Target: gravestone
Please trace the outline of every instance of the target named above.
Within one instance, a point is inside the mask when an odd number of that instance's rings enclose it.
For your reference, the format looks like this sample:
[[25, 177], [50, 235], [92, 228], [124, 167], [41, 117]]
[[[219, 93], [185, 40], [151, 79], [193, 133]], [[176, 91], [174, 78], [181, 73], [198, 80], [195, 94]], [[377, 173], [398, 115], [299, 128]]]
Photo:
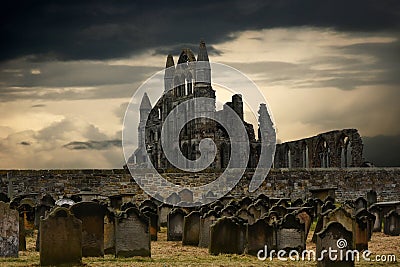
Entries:
[[210, 228], [210, 234], [209, 253], [212, 255], [217, 255], [221, 253], [228, 254], [243, 254], [245, 249], [246, 243], [246, 227], [245, 223], [241, 220], [234, 217], [224, 217], [217, 220]]
[[233, 196], [223, 196], [223, 197], [219, 199], [223, 204], [225, 207], [230, 201], [234, 200], [234, 197]]
[[200, 226], [199, 245], [197, 246], [206, 248], [209, 246], [210, 238], [210, 226], [218, 219], [218, 215], [214, 212], [216, 211], [211, 210], [200, 218]]
[[297, 199], [291, 203], [291, 207], [301, 207], [304, 203], [302, 199], [299, 198]]
[[264, 203], [261, 199], [257, 199], [255, 203], [254, 204], [255, 207], [259, 210], [260, 210], [260, 218], [267, 214], [269, 210], [269, 209], [268, 205]]
[[356, 199], [355, 202], [354, 201], [356, 211], [358, 211], [360, 209], [366, 209], [367, 207], [367, 200], [362, 197], [360, 197]]
[[384, 227], [384, 234], [393, 236], [397, 236], [400, 235], [400, 217], [399, 213], [395, 210], [391, 210], [386, 216], [385, 214]]
[[262, 194], [258, 195], [256, 199], [259, 200], [260, 200], [265, 204], [263, 205], [268, 206], [270, 205], [270, 201], [269, 197], [264, 194], [260, 193]]
[[82, 221], [82, 257], [91, 257], [104, 256], [104, 217], [106, 213], [106, 208], [100, 204], [96, 202], [89, 201], [87, 202], [80, 202], [75, 204], [70, 207], [71, 212], [79, 219]]
[[166, 200], [167, 202], [173, 204], [171, 205], [175, 205], [179, 203], [180, 201], [181, 203], [181, 199], [180, 196], [176, 193], [175, 192], [171, 194]]
[[296, 212], [296, 217], [300, 219], [300, 222], [304, 223], [305, 227], [305, 234], [306, 238], [307, 238], [309, 231], [313, 222], [313, 218], [311, 215], [311, 211], [307, 208], [302, 208]]
[[157, 213], [158, 207], [156, 203], [153, 203], [155, 202], [149, 199], [147, 199], [142, 202], [141, 202], [139, 206], [139, 210], [141, 210], [146, 207], [147, 207], [151, 208], [154, 213]]
[[377, 195], [376, 191], [372, 190], [371, 190], [367, 192], [367, 201], [368, 207], [369, 207], [377, 202]]
[[115, 215], [114, 211], [110, 208], [108, 208], [106, 214], [104, 218], [104, 253], [114, 255], [115, 253]]
[[250, 224], [254, 223], [255, 219], [254, 217], [247, 209], [241, 208], [241, 209], [237, 211], [236, 216], [236, 217], [240, 218], [244, 220], [248, 223]]
[[19, 215], [18, 211], [11, 209], [9, 204], [0, 201], [0, 257], [18, 257], [19, 245]]
[[[366, 223], [367, 225], [366, 224], [367, 230], [366, 228], [367, 234], [368, 241], [371, 240], [372, 235], [373, 231], [373, 226], [376, 218], [375, 215], [374, 215], [367, 210], [365, 209], [361, 209], [356, 212], [355, 217], [361, 221]], [[357, 241], [357, 238], [356, 239]], [[357, 249], [357, 246], [356, 247]]]
[[35, 207], [35, 211], [34, 226], [37, 230], [39, 228], [40, 220], [40, 218], [45, 216], [46, 211], [50, 211], [52, 206], [50, 206], [46, 204], [40, 204]]
[[42, 205], [48, 206], [51, 207], [55, 206], [55, 200], [50, 194], [47, 194], [43, 195], [40, 199], [39, 204]]
[[253, 215], [254, 220], [256, 220], [260, 218], [261, 216], [261, 209], [259, 209], [253, 204], [251, 204], [247, 209], [248, 212], [252, 215]]
[[382, 228], [382, 220], [383, 222], [382, 213], [382, 209], [376, 205], [373, 204], [369, 209], [369, 212], [373, 214], [375, 216], [375, 220], [373, 226], [373, 232], [381, 232]]
[[82, 222], [71, 214], [68, 208], [58, 207], [51, 212], [50, 212], [44, 220], [42, 217], [40, 224], [40, 265], [46, 265], [75, 264], [80, 264], [82, 259]]
[[150, 230], [151, 240], [153, 241], [157, 241], [158, 225], [158, 217], [157, 213], [153, 212], [153, 210], [149, 207], [144, 207], [141, 211], [144, 215], [148, 217], [150, 221]]
[[249, 197], [247, 196], [243, 198], [239, 201], [238, 205], [239, 203], [240, 208], [247, 209], [248, 206], [252, 204], [252, 199]]
[[17, 209], [19, 213], [20, 219], [23, 223], [23, 228], [26, 233], [30, 233], [33, 232], [34, 228], [35, 216], [35, 202], [33, 199], [29, 198], [25, 198], [23, 199], [22, 199]]
[[329, 210], [333, 210], [337, 207], [329, 200], [327, 201], [323, 204], [321, 208], [321, 212], [323, 213]]
[[274, 211], [269, 211], [267, 215], [263, 217], [268, 223], [272, 225], [273, 224], [277, 222], [281, 219], [280, 214], [279, 216], [278, 212]]
[[173, 206], [165, 203], [164, 203], [158, 207], [158, 214], [159, 222], [159, 226], [164, 227], [168, 226], [167, 225], [167, 219], [168, 215], [173, 208]]
[[277, 242], [277, 250], [284, 250], [288, 252], [292, 250], [295, 250], [301, 253], [306, 247], [305, 227], [304, 223], [301, 223], [299, 219], [293, 214], [289, 214], [285, 215], [277, 225], [277, 232], [276, 236]]
[[282, 206], [286, 208], [289, 207], [289, 203], [288, 203], [290, 199], [280, 198], [282, 199], [278, 199], [280, 200], [274, 204], [277, 206]]
[[182, 201], [191, 203], [192, 201], [193, 203], [193, 192], [185, 188], [186, 189], [181, 190], [178, 194], [181, 200]]
[[[354, 249], [353, 245], [353, 236], [352, 232], [347, 230], [344, 226], [337, 222], [332, 221], [328, 223], [324, 229], [321, 232], [317, 233], [316, 252], [316, 258], [320, 258], [322, 255], [322, 259], [317, 261], [317, 267], [334, 267], [338, 266], [343, 267], [354, 267], [354, 258], [351, 257], [352, 253], [346, 253]], [[329, 249], [333, 250], [337, 250], [337, 253], [334, 253], [332, 257], [329, 257]], [[334, 260], [334, 256], [338, 257]]]
[[149, 228], [150, 226], [149, 218], [144, 215], [136, 208], [130, 208], [119, 214], [120, 215], [116, 218], [115, 229], [115, 257], [131, 257], [135, 256], [150, 257], [151, 255], [151, 240]]
[[167, 241], [180, 241], [182, 240], [183, 230], [183, 226], [184, 218], [187, 214], [186, 213], [183, 209], [179, 208], [175, 208], [171, 210], [172, 211], [168, 214], [167, 223]]
[[317, 233], [321, 231], [324, 227], [324, 220], [325, 216], [331, 212], [333, 210], [329, 210], [323, 213], [320, 213], [318, 216], [316, 225], [314, 230], [314, 234], [313, 234], [311, 242], [316, 243], [317, 237]]
[[237, 210], [238, 209], [234, 206], [232, 205], [228, 205], [223, 209], [221, 210], [220, 215], [221, 217], [225, 216], [226, 217], [234, 216], [236, 214]]
[[287, 209], [283, 206], [279, 205], [275, 205], [271, 207], [270, 211], [274, 211], [278, 213], [280, 217], [284, 217], [287, 213]]
[[266, 245], [269, 251], [276, 249], [276, 232], [273, 226], [268, 223], [265, 219], [259, 219], [253, 224], [249, 224], [247, 228], [247, 244], [246, 253], [252, 255], [257, 255], [259, 250], [264, 250]]
[[200, 228], [200, 213], [197, 211], [192, 211], [191, 213], [184, 217], [184, 222], [183, 233], [182, 244], [184, 245], [188, 245], [197, 246], [199, 242]]
[[137, 205], [134, 203], [130, 201], [126, 202], [125, 202], [121, 205], [120, 210], [123, 211], [127, 210], [129, 208], [134, 208], [138, 209]]

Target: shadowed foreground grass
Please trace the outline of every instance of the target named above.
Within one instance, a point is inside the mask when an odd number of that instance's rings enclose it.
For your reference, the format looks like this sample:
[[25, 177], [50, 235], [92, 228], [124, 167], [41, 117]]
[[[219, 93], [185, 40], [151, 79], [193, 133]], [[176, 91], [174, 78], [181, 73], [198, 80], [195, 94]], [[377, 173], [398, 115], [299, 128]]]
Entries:
[[[166, 242], [166, 230], [164, 227], [159, 235], [159, 241], [153, 242], [151, 248], [152, 258], [146, 258], [139, 257], [129, 258], [116, 258], [111, 255], [107, 255], [103, 258], [83, 258], [83, 262], [81, 266], [175, 266], [269, 266], [273, 267], [284, 266], [316, 266], [316, 262], [304, 261], [280, 261], [275, 258], [272, 262], [268, 259], [265, 261], [259, 261], [255, 256], [241, 255], [230, 255], [228, 254], [216, 256], [212, 256], [208, 254], [208, 249], [188, 246], [182, 246], [180, 242]], [[392, 254], [396, 255], [397, 262], [380, 262], [382, 263], [361, 261], [355, 264], [358, 266], [400, 266], [400, 236], [396, 237], [385, 236], [381, 233], [374, 233], [371, 241], [369, 245], [372, 256], [378, 254], [385, 255]], [[39, 253], [35, 251], [35, 237], [27, 237], [27, 247], [28, 251], [23, 251], [19, 253], [19, 258], [0, 258], [0, 266], [39, 266]], [[315, 245], [309, 241], [313, 235], [310, 231], [307, 242], [307, 249], [315, 249]]]

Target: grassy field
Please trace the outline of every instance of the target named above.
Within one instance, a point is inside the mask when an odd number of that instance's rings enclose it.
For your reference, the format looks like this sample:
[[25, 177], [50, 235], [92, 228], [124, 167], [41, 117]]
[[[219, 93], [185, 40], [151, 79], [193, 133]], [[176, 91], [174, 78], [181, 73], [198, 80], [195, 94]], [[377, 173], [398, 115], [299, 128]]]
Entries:
[[[276, 259], [272, 260], [260, 261], [254, 256], [240, 255], [227, 255], [212, 256], [208, 254], [208, 250], [204, 248], [186, 246], [182, 246], [180, 242], [174, 242], [166, 241], [166, 231], [164, 227], [159, 235], [159, 241], [152, 242], [151, 247], [152, 258], [146, 258], [137, 257], [133, 258], [117, 259], [111, 255], [107, 255], [103, 258], [83, 258], [82, 266], [172, 266], [268, 266], [274, 267], [283, 266], [316, 266], [316, 262], [302, 261], [289, 261], [283, 262]], [[400, 266], [400, 237], [392, 237], [383, 235], [383, 233], [374, 233], [371, 241], [369, 244], [370, 251], [375, 255], [385, 255], [392, 254], [396, 255], [397, 262], [387, 263], [389, 262], [373, 262], [359, 261], [355, 266]], [[0, 258], [0, 266], [39, 266], [39, 253], [34, 250], [35, 241], [35, 237], [27, 237], [27, 251], [23, 251], [19, 253], [19, 258]], [[307, 249], [315, 249], [315, 245], [310, 242], [312, 231], [307, 239]]]

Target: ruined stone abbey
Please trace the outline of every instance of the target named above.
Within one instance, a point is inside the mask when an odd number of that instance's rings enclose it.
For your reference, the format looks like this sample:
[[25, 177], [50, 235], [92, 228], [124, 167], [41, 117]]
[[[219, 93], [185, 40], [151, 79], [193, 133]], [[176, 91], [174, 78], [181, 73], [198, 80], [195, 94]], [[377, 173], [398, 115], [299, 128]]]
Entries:
[[[202, 97], [215, 99], [216, 95], [211, 83], [211, 70], [207, 50], [203, 40], [200, 44], [197, 59], [189, 48], [183, 49], [176, 65], [172, 56], [168, 54], [164, 78], [164, 94], [152, 108], [148, 95], [144, 94], [140, 107], [140, 122], [138, 128], [138, 134], [139, 146], [131, 159], [131, 163], [145, 164], [149, 159], [156, 169], [168, 169], [173, 167], [164, 155], [161, 145], [161, 131], [167, 116], [171, 111], [177, 112], [177, 116], [187, 116], [194, 107], [188, 106], [180, 107], [180, 111], [174, 108], [181, 103], [193, 98]], [[319, 134], [313, 137], [277, 144], [273, 166], [275, 168], [319, 168], [342, 167], [357, 167], [362, 166], [363, 160], [362, 156], [363, 146], [361, 138], [356, 129], [344, 129]], [[215, 169], [222, 169], [226, 168], [230, 158], [231, 144], [226, 130], [218, 123], [210, 119], [198, 118], [188, 122], [180, 132], [179, 141], [179, 148], [185, 157], [190, 160], [195, 160], [200, 156], [199, 144], [202, 139], [209, 138], [213, 140], [216, 145], [217, 151], [214, 162], [209, 167]], [[227, 119], [228, 113], [226, 109], [230, 108], [234, 110], [242, 121], [247, 132], [250, 145], [250, 155], [247, 168], [256, 168], [258, 163], [261, 149], [261, 138], [260, 129], [256, 135], [253, 125], [244, 120], [244, 110], [242, 97], [239, 93], [232, 96], [232, 101], [225, 104], [222, 110], [216, 111], [215, 100], [213, 105], [201, 107], [203, 113], [207, 114], [209, 118], [222, 118]], [[267, 128], [267, 136], [275, 133], [266, 106], [261, 103], [259, 111], [259, 127], [263, 122]], [[167, 125], [163, 127], [176, 127], [176, 125]], [[197, 67], [193, 67], [192, 63], [198, 63]]]

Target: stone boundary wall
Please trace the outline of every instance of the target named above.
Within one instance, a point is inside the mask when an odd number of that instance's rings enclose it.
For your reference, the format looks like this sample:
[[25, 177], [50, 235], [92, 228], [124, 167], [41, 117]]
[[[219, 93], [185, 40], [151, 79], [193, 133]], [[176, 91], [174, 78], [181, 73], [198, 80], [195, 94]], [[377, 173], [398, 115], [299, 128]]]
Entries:
[[[400, 168], [361, 168], [297, 169], [286, 169], [272, 169], [261, 187], [256, 192], [249, 194], [248, 188], [253, 172], [248, 170], [230, 194], [236, 197], [242, 197], [246, 195], [254, 196], [263, 193], [271, 197], [288, 197], [292, 199], [300, 198], [304, 199], [311, 196], [308, 189], [337, 187], [336, 196], [337, 200], [355, 199], [360, 196], [366, 197], [366, 193], [372, 189], [376, 191], [378, 196], [378, 201], [391, 201], [400, 200]], [[56, 196], [76, 194], [85, 189], [89, 189], [94, 192], [105, 196], [128, 193], [135, 193], [134, 200], [140, 201], [149, 198], [139, 187], [129, 173], [123, 169], [79, 169], [74, 170], [0, 170], [0, 192], [11, 193], [13, 197], [19, 194], [39, 193], [49, 193]], [[198, 173], [194, 174], [182, 173], [164, 173], [163, 177], [176, 184], [200, 185], [217, 178], [220, 173]]]

